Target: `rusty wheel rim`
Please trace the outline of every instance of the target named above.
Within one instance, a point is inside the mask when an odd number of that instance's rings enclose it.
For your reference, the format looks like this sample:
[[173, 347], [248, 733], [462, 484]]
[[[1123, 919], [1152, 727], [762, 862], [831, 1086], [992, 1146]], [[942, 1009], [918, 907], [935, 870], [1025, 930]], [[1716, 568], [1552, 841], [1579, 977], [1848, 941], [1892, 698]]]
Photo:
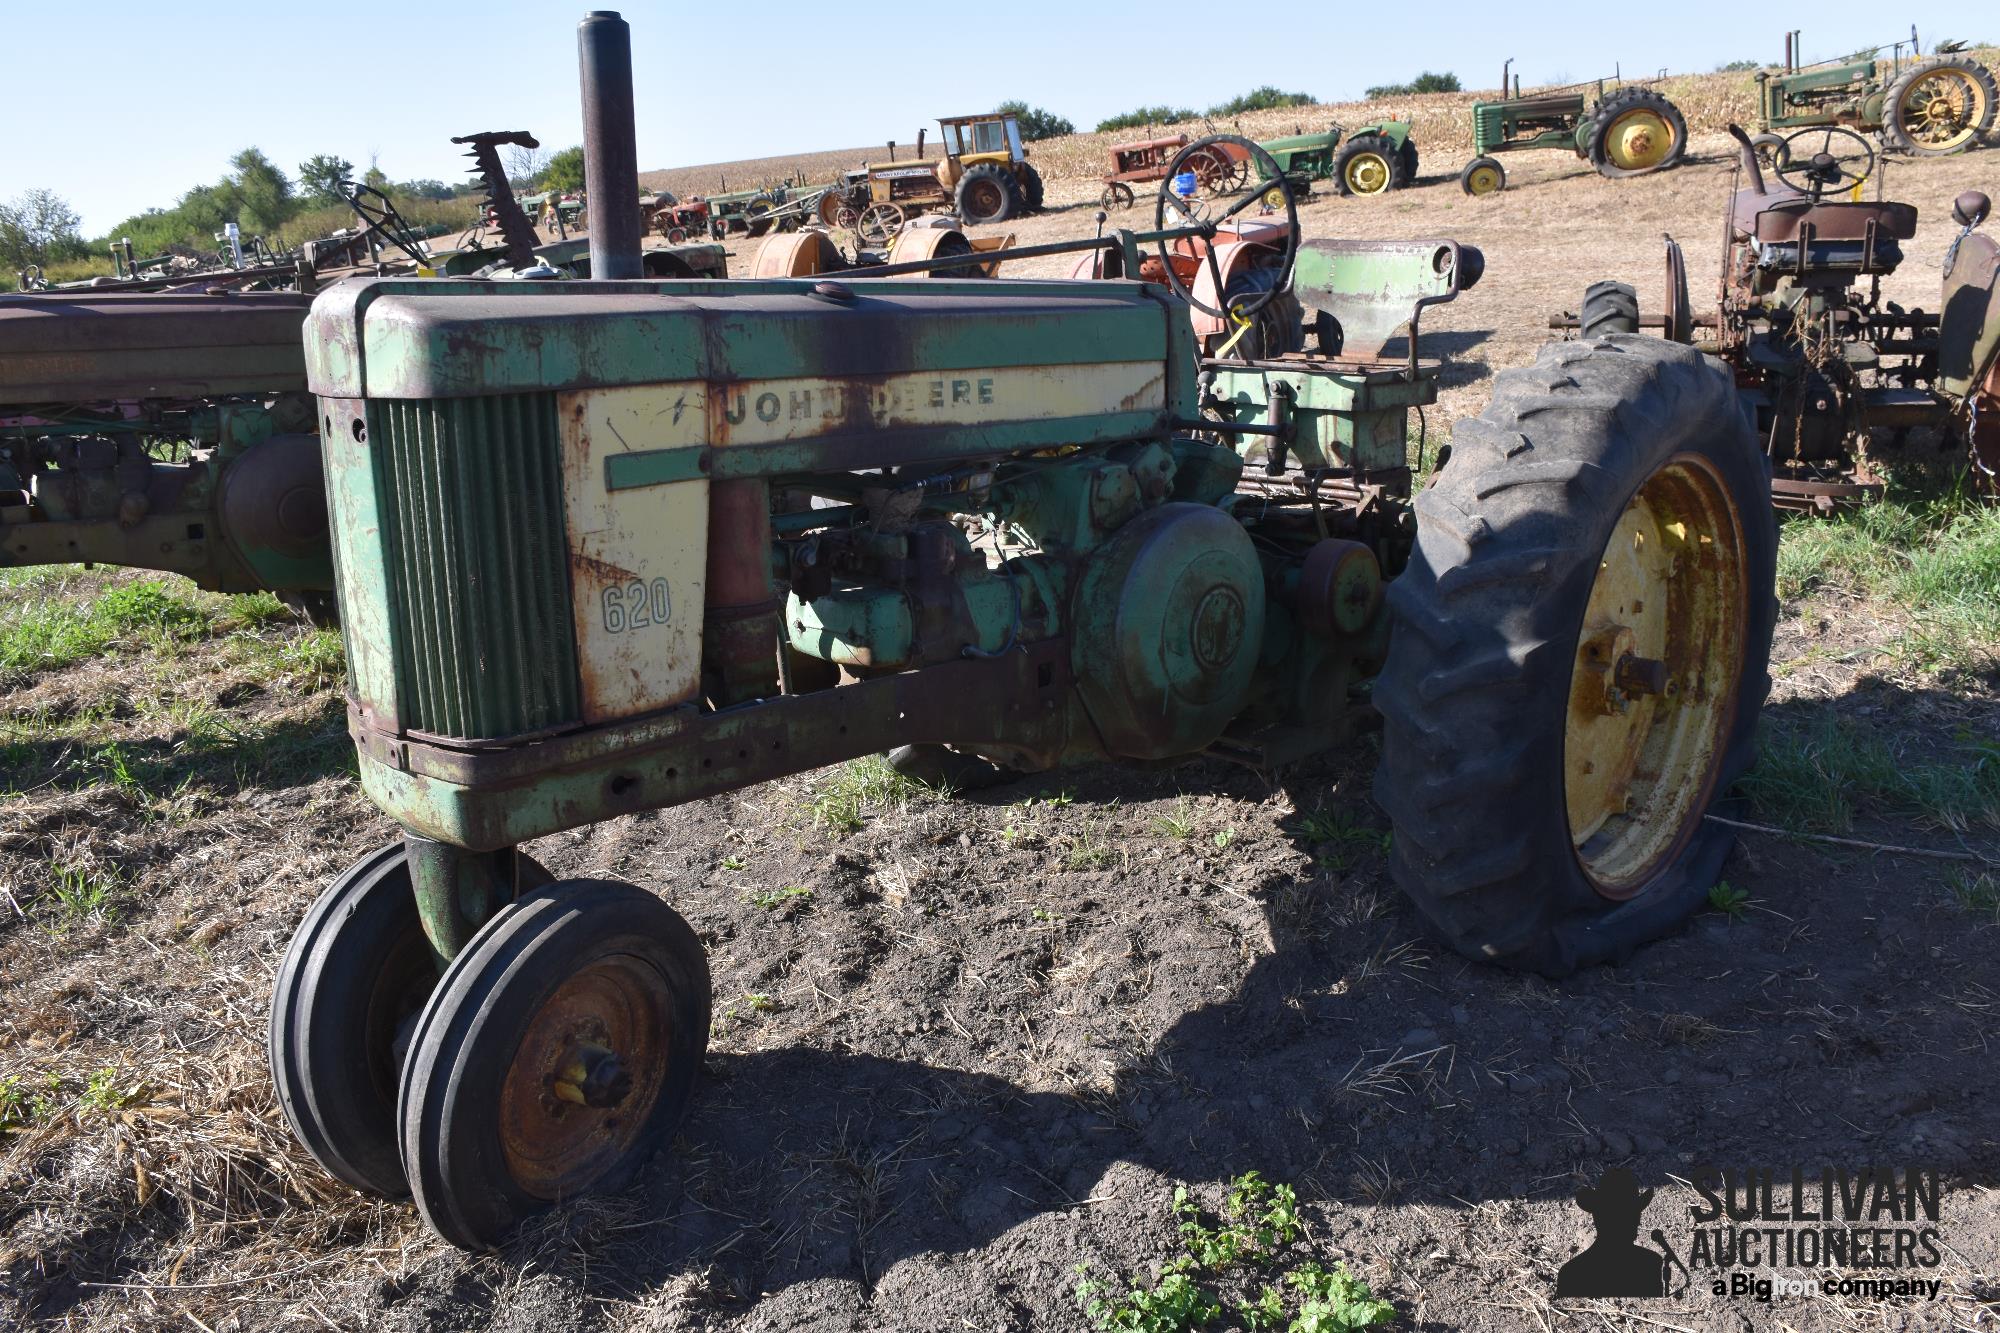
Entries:
[[1655, 472], [1626, 506], [1601, 554], [1575, 651], [1565, 730], [1565, 800], [1572, 843], [1581, 866], [1598, 893], [1615, 901], [1631, 897], [1682, 850], [1699, 825], [1713, 793], [1738, 695], [1747, 612], [1747, 569], [1742, 524], [1724, 480], [1705, 458], [1683, 453]]
[[1004, 203], [1004, 195], [998, 183], [991, 180], [977, 180], [967, 188], [967, 201], [978, 220], [985, 220], [993, 217], [1001, 211]]
[[566, 979], [533, 1015], [515, 1052], [502, 1085], [498, 1119], [499, 1136], [510, 1175], [524, 1193], [552, 1201], [582, 1193], [629, 1154], [643, 1132], [667, 1078], [667, 1053], [672, 1043], [672, 994], [666, 980], [652, 964], [630, 954], [602, 958]]

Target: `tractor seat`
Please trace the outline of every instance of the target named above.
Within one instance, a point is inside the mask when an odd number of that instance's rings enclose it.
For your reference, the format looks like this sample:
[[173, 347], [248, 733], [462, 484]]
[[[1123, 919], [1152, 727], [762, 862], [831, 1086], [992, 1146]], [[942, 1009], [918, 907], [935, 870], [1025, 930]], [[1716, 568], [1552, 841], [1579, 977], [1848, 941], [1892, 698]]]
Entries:
[[1915, 206], [1901, 203], [1840, 201], [1814, 203], [1796, 194], [1767, 205], [1754, 215], [1749, 233], [1758, 245], [1758, 263], [1761, 268], [1797, 271], [1802, 267], [1801, 245], [1805, 247], [1802, 266], [1807, 270], [1848, 270], [1885, 273], [1894, 270], [1903, 256], [1898, 242], [1914, 237], [1918, 215]]

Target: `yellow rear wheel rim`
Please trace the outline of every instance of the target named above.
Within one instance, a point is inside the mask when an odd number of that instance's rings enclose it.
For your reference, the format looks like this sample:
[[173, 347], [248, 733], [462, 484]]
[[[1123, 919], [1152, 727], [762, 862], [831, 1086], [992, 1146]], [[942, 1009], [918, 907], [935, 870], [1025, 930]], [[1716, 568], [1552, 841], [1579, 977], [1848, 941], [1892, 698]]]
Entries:
[[1643, 108], [1629, 111], [1613, 120], [1606, 137], [1606, 153], [1613, 166], [1633, 172], [1656, 166], [1665, 160], [1673, 146], [1674, 132], [1664, 117], [1655, 111]]
[[1500, 187], [1499, 173], [1491, 167], [1480, 167], [1471, 172], [1468, 181], [1471, 193], [1476, 196], [1496, 192]]
[[1350, 192], [1359, 195], [1371, 195], [1381, 193], [1387, 189], [1390, 181], [1390, 168], [1385, 158], [1375, 153], [1360, 153], [1351, 158], [1345, 168], [1345, 179]]
[[1934, 152], [1948, 151], [1967, 143], [1986, 116], [1986, 91], [1976, 79], [1958, 69], [1940, 68], [1918, 77], [1905, 89], [1897, 109], [1906, 133], [1919, 148]]
[[1684, 847], [1699, 826], [1713, 793], [1735, 709], [1747, 615], [1747, 571], [1741, 521], [1721, 476], [1699, 455], [1678, 455], [1647, 480], [1624, 511], [1601, 555], [1575, 651], [1565, 731], [1565, 798], [1572, 841], [1579, 862], [1599, 893], [1614, 900], [1631, 897]]

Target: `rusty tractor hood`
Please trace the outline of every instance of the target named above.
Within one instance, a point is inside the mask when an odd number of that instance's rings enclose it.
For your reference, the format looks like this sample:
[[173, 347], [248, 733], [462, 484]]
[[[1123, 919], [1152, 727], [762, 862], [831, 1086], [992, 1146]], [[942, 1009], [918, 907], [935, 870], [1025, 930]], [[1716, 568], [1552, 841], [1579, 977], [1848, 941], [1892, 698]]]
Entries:
[[312, 297], [290, 292], [221, 292], [141, 293], [24, 293], [0, 295], [0, 403], [13, 404], [263, 394], [304, 389], [306, 376], [301, 331]]

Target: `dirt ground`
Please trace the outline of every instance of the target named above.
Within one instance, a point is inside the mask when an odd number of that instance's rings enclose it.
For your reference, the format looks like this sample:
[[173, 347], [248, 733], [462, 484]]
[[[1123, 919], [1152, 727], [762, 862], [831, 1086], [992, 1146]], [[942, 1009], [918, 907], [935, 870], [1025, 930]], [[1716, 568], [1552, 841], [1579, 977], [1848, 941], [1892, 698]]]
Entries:
[[[672, 900], [708, 945], [717, 1016], [703, 1083], [676, 1140], [624, 1195], [557, 1209], [496, 1255], [467, 1257], [430, 1236], [407, 1205], [360, 1199], [325, 1177], [285, 1131], [262, 1060], [271, 976], [294, 926], [327, 879], [394, 831], [355, 788], [334, 681], [301, 669], [270, 675], [221, 640], [171, 655], [136, 649], [14, 680], [0, 710], [48, 738], [10, 745], [0, 826], [0, 1077], [56, 1086], [57, 1109], [0, 1141], [0, 1322], [75, 1328], [504, 1330], [1082, 1329], [1075, 1272], [1148, 1275], [1175, 1250], [1171, 1192], [1182, 1182], [1209, 1204], [1249, 1169], [1298, 1188], [1312, 1254], [1346, 1261], [1416, 1329], [2000, 1329], [2000, 913], [1967, 908], [1964, 861], [1746, 834], [1724, 873], [1748, 898], [1737, 915], [1713, 910], [1625, 963], [1554, 984], [1473, 965], [1435, 946], [1387, 878], [1370, 740], [1275, 774], [1204, 761], [1164, 770], [1085, 769], [949, 799], [893, 797], [842, 836], [812, 817], [836, 775], [817, 774], [544, 840], [530, 849], [558, 874], [629, 878]], [[1425, 323], [1450, 364], [1439, 422], [1478, 411], [1495, 370], [1525, 363], [1592, 278], [1623, 276], [1658, 310], [1663, 230], [1684, 241], [1697, 308], [1710, 305], [1727, 156], [1707, 139], [1680, 171], [1610, 183], [1553, 154], [1517, 158], [1502, 196], [1470, 201], [1438, 161], [1420, 187], [1377, 202], [1325, 199], [1301, 210], [1309, 236], [1447, 236], [1485, 250], [1484, 282]], [[1659, 1190], [1646, 1219], [1690, 1258], [1694, 1170], [1711, 1165], [1790, 1172], [1910, 1165], [1942, 1174], [1936, 1298], [1712, 1296], [1707, 1273], [1661, 1301], [1554, 1301], [1555, 1272], [1592, 1237], [1573, 1191], [1619, 1165]], [[1869, 653], [1894, 627], [1895, 609], [1834, 595], [1787, 603], [1778, 631], [1770, 719], [1872, 736], [1912, 764], [2000, 738], [2000, 694], [1991, 675], [1940, 680]], [[1951, 195], [2000, 185], [2000, 154], [1892, 167], [1891, 195], [1917, 203], [1925, 220], [1890, 294], [1933, 305]], [[1962, 856], [2000, 858], [1993, 819], [1960, 826], [1863, 809], [1847, 837]], [[113, 872], [116, 909], [55, 925], [39, 908], [58, 866]], [[1013, 226], [1023, 244], [1089, 231], [1095, 189], [1064, 186], [1050, 214]], [[135, 791], [91, 758], [113, 739], [184, 781]], [[282, 647], [304, 631], [269, 624], [237, 635]]]

